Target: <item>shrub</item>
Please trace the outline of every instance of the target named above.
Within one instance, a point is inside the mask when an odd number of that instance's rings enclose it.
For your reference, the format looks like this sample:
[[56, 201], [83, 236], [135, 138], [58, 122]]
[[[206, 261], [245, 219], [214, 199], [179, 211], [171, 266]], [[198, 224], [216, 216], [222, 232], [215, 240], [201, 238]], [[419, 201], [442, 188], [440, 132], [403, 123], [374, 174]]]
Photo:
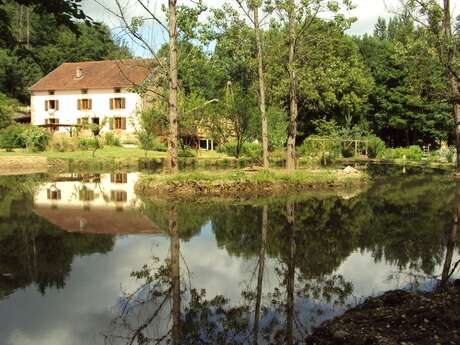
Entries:
[[23, 130], [22, 126], [18, 125], [12, 125], [0, 130], [0, 148], [10, 151], [17, 148], [24, 148], [25, 146], [23, 139], [21, 135]]
[[139, 145], [141, 149], [154, 151], [165, 152], [167, 151], [167, 145], [158, 137], [145, 131], [142, 131], [138, 133], [138, 135]]
[[253, 158], [259, 158], [262, 154], [262, 149], [260, 143], [244, 143], [241, 145], [239, 155], [237, 151], [238, 147], [236, 142], [233, 142], [218, 146], [218, 152], [227, 154], [226, 155], [238, 158], [242, 156], [245, 156]]
[[377, 136], [372, 134], [373, 135], [368, 135], [366, 139], [368, 140], [368, 157], [371, 158], [375, 158], [382, 154], [386, 148], [385, 143], [384, 141]]
[[187, 158], [196, 157], [196, 153], [189, 147], [187, 146], [183, 148], [180, 148], [178, 151], [178, 157], [185, 158]]
[[35, 126], [31, 125], [23, 126], [23, 131], [22, 129], [21, 137], [23, 141], [26, 148], [34, 152], [45, 151], [51, 138], [51, 134], [45, 129]]
[[95, 152], [99, 149], [102, 149], [104, 145], [103, 144], [99, 138], [100, 137], [83, 137], [78, 139], [78, 145], [79, 149], [84, 150], [88, 150], [92, 151], [93, 157], [95, 156]]
[[104, 134], [104, 139], [105, 145], [112, 146], [121, 146], [121, 143], [119, 138], [112, 132], [108, 132]]
[[339, 157], [342, 155], [342, 146], [341, 142], [339, 138], [334, 136], [330, 137], [318, 136], [314, 135], [309, 137], [299, 146], [297, 150], [298, 154], [304, 157], [315, 160], [319, 160], [320, 163], [324, 165], [328, 165], [332, 163]]
[[58, 136], [54, 135], [51, 139], [48, 145], [49, 149], [60, 152], [72, 152], [76, 150], [77, 148], [77, 143], [74, 137], [68, 137]]
[[421, 160], [423, 156], [423, 152], [421, 148], [417, 145], [413, 145], [406, 148], [399, 147], [397, 148], [388, 148], [383, 151], [380, 155], [381, 158], [392, 159], [403, 159], [405, 155], [407, 160], [417, 161]]

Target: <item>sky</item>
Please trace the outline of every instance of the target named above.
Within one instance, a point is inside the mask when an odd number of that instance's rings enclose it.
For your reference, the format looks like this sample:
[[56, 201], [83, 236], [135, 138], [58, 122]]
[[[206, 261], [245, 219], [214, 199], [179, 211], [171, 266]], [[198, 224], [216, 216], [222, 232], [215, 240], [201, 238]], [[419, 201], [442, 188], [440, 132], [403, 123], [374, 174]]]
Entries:
[[[353, 0], [356, 8], [349, 14], [356, 17], [357, 21], [348, 32], [353, 35], [360, 35], [366, 33], [372, 33], [375, 24], [379, 16], [388, 18], [398, 10], [399, 0]], [[115, 16], [110, 14], [108, 10], [103, 8], [101, 4], [112, 10], [116, 10], [114, 0], [83, 0], [83, 8], [86, 14], [90, 16], [95, 20], [104, 22], [112, 29], [116, 37], [118, 34], [117, 27], [120, 27], [120, 20]], [[125, 7], [124, 9], [129, 16], [137, 16], [145, 14], [144, 10], [137, 4], [136, 0], [121, 0]], [[155, 42], [158, 47], [167, 40], [163, 31], [157, 27], [149, 30], [147, 34], [150, 41]], [[161, 5], [168, 2], [165, 0], [143, 0], [154, 13], [161, 13]], [[225, 2], [233, 3], [237, 6], [235, 0], [204, 0], [205, 4], [210, 7], [219, 7]], [[191, 0], [178, 0], [178, 4], [191, 4]], [[127, 42], [136, 53], [137, 56], [140, 51], [138, 47], [134, 46]]]

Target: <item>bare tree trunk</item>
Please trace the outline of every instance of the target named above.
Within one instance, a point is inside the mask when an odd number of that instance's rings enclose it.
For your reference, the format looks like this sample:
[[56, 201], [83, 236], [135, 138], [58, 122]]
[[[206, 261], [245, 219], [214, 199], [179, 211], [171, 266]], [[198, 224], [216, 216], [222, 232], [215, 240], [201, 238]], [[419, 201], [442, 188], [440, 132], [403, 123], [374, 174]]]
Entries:
[[177, 155], [178, 127], [177, 120], [177, 105], [178, 83], [177, 52], [177, 35], [176, 12], [176, 0], [169, 0], [169, 10], [168, 14], [169, 22], [169, 127], [170, 125], [168, 140], [168, 149], [167, 166], [171, 173], [177, 172], [178, 168]]
[[173, 344], [178, 345], [181, 343], [181, 312], [180, 271], [180, 240], [177, 221], [177, 211], [176, 207], [172, 207], [170, 211], [169, 224], [169, 228], [171, 243], [170, 252], [171, 250], [171, 270], [170, 268], [171, 276], [171, 287], [173, 304], [172, 309], [173, 322], [172, 331]]
[[453, 220], [452, 230], [447, 234], [446, 255], [443, 267], [442, 275], [441, 280], [441, 287], [445, 287], [450, 279], [450, 275], [451, 271], [453, 255], [455, 249], [458, 231], [459, 220], [460, 212], [460, 180], [457, 176], [456, 185], [454, 201]]
[[263, 283], [263, 279], [265, 264], [265, 254], [267, 238], [268, 218], [268, 206], [263, 206], [262, 217], [261, 243], [259, 255], [259, 264], [257, 286], [256, 302], [253, 335], [253, 345], [258, 345], [259, 329], [260, 315]]
[[261, 34], [259, 16], [259, 5], [254, 5], [253, 13], [254, 19], [254, 26], [256, 39], [257, 53], [258, 66], [259, 86], [259, 103], [261, 115], [262, 137], [263, 159], [263, 165], [265, 169], [269, 168], [268, 141], [268, 124], [266, 110], [266, 95], [264, 75], [263, 64], [263, 55], [261, 39]]
[[286, 206], [287, 216], [287, 221], [289, 241], [289, 251], [287, 285], [287, 316], [286, 320], [287, 324], [287, 345], [293, 345], [294, 343], [294, 298], [295, 272], [295, 254], [296, 250], [295, 235], [295, 208], [293, 203], [288, 202]]
[[[458, 82], [453, 72], [449, 69], [449, 78], [451, 86], [452, 98], [454, 117], [455, 126], [456, 146], [457, 154], [456, 173], [460, 175], [460, 92]], [[443, 9], [443, 20], [444, 34], [446, 42], [449, 45], [447, 49], [447, 63], [452, 67], [456, 56], [456, 52], [454, 46], [448, 43], [453, 41], [452, 26], [452, 21], [450, 9], [450, 0], [444, 0], [443, 3], [444, 4]]]
[[295, 27], [296, 23], [295, 14], [295, 0], [289, 0], [288, 16], [289, 20], [288, 26], [289, 48], [289, 58], [288, 65], [290, 89], [289, 121], [287, 144], [287, 149], [286, 168], [291, 170], [296, 168], [296, 155], [295, 150], [297, 126], [298, 105], [297, 100], [297, 77], [295, 67]]

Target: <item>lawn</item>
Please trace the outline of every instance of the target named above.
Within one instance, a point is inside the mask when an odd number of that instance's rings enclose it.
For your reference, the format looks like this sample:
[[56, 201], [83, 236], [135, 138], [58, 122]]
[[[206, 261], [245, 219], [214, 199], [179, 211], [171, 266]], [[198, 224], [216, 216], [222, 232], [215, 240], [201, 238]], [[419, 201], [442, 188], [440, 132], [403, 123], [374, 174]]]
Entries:
[[[54, 151], [36, 152], [36, 153], [21, 149], [17, 149], [12, 152], [7, 152], [4, 150], [0, 150], [0, 157], [31, 156], [36, 156], [45, 157], [51, 159], [93, 159], [92, 151], [84, 151], [62, 152]], [[135, 147], [131, 148], [126, 147], [106, 146], [104, 148], [96, 151], [95, 158], [100, 159], [109, 159], [132, 158], [137, 159], [146, 157], [145, 151]], [[210, 158], [208, 159], [229, 158], [214, 151], [209, 151], [199, 150], [197, 157], [203, 159]], [[147, 151], [147, 158], [155, 159], [167, 157], [165, 152], [151, 151]]]

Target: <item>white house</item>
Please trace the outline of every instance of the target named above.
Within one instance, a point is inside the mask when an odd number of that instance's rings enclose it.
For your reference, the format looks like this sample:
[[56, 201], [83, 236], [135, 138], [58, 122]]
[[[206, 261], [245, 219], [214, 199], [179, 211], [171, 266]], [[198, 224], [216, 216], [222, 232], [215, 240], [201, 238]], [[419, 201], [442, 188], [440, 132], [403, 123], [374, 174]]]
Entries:
[[146, 216], [142, 212], [142, 202], [135, 194], [134, 187], [140, 176], [138, 173], [115, 173], [111, 174], [98, 174], [90, 176], [84, 176], [72, 174], [58, 176], [53, 182], [43, 183], [34, 195], [34, 212], [65, 231], [76, 232], [122, 234], [138, 233], [155, 234], [163, 233], [161, 229], [157, 226]]
[[101, 132], [112, 130], [130, 134], [135, 131], [137, 118], [136, 113], [142, 106], [142, 97], [131, 89], [135, 86], [142, 85], [149, 77], [151, 60], [137, 59], [123, 60], [99, 61], [64, 63], [36, 83], [31, 88], [31, 123], [35, 125], [45, 125], [54, 124], [53, 128], [60, 132], [67, 132], [72, 125], [92, 123], [103, 125]]

